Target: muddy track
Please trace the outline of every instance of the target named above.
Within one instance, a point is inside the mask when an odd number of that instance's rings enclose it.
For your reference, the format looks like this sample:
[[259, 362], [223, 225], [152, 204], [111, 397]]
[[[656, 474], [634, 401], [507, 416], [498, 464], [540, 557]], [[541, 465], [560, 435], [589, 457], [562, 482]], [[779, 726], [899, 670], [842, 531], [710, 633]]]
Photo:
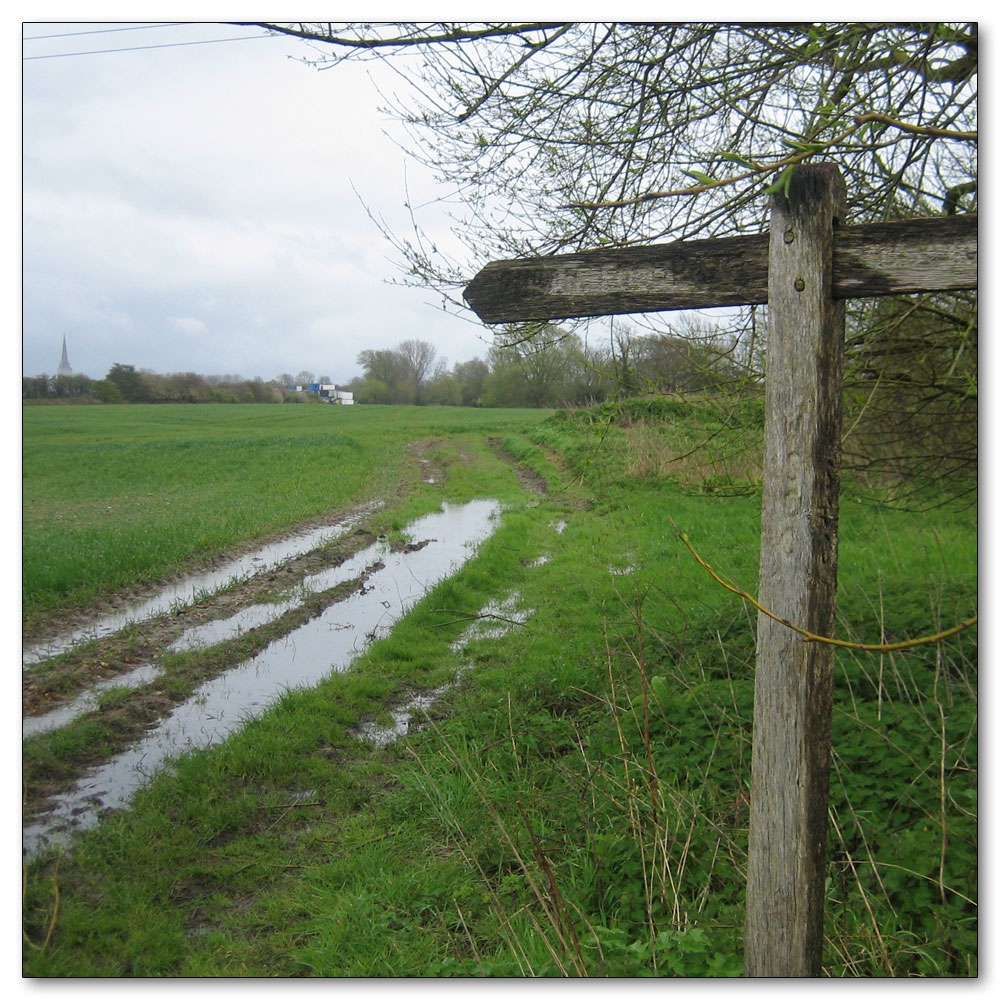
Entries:
[[487, 443], [496, 456], [506, 463], [510, 465], [519, 483], [525, 491], [541, 496], [546, 495], [549, 491], [549, 485], [546, 479], [535, 470], [521, 462], [517, 458], [504, 448], [502, 439], [498, 437], [488, 439]]
[[[160, 669], [154, 679], [131, 689], [126, 696], [113, 692], [68, 724], [79, 734], [74, 751], [49, 752], [46, 732], [30, 738], [35, 749], [24, 754], [22, 774], [24, 819], [45, 810], [48, 799], [67, 790], [92, 767], [132, 745], [205, 682], [219, 676], [365, 588], [368, 577], [383, 566], [377, 558], [328, 590], [302, 594], [290, 609], [258, 628], [203, 648], [173, 653], [169, 647], [192, 629], [227, 620], [248, 607], [284, 602], [308, 579], [337, 568], [382, 540], [385, 552], [418, 551], [426, 542], [389, 542], [379, 535], [378, 504], [360, 505], [336, 518], [315, 518], [296, 527], [301, 530], [356, 520], [353, 530], [251, 578], [214, 591], [199, 600], [130, 626], [104, 638], [91, 640], [24, 670], [22, 685], [23, 715], [33, 717], [54, 711], [103, 682], [110, 685], [144, 664]], [[110, 612], [119, 611], [156, 592], [151, 588], [135, 588], [100, 605], [57, 616], [34, 630], [30, 640], [38, 642], [92, 623]], [[406, 477], [385, 501], [396, 500], [422, 483], [440, 481], [443, 475], [432, 460], [432, 442], [419, 442], [409, 447], [410, 468]], [[212, 568], [258, 547], [260, 541], [202, 565], [199, 569]]]
[[[105, 639], [96, 639], [25, 672], [22, 687], [22, 702], [24, 715], [36, 715], [62, 704], [81, 690], [123, 674], [138, 665], [155, 659], [173, 642], [192, 627], [224, 619], [247, 605], [268, 602], [291, 590], [309, 574], [341, 565], [351, 556], [375, 541], [376, 536], [365, 528], [358, 528], [347, 536], [316, 550], [295, 558], [262, 576], [214, 593], [199, 602], [136, 624]], [[317, 595], [302, 604], [317, 613], [335, 598], [331, 595]], [[275, 637], [280, 637], [282, 623], [291, 630], [300, 614], [291, 612], [276, 623]]]
[[[62, 609], [48, 615], [38, 614], [22, 622], [22, 643], [26, 646], [38, 644], [78, 628], [82, 628], [104, 616], [126, 608], [154, 595], [167, 586], [194, 573], [213, 570], [267, 543], [277, 542], [309, 530], [357, 519], [372, 520], [376, 505], [369, 499], [343, 509], [305, 519], [283, 531], [251, 540], [243, 545], [181, 568], [152, 583], [122, 589], [104, 599], [85, 606]], [[444, 474], [433, 459], [434, 440], [423, 440], [407, 445], [409, 468], [401, 481], [377, 498], [379, 507], [384, 507], [411, 492], [419, 482], [441, 482]], [[303, 575], [321, 566], [318, 562], [317, 567], [302, 566]]]
[[487, 442], [494, 454], [501, 460], [510, 465], [519, 483], [525, 491], [540, 496], [556, 498], [572, 509], [593, 509], [593, 499], [578, 496], [573, 488], [564, 485], [570, 477], [561, 456], [535, 441], [533, 444], [557, 470], [564, 483], [554, 493], [550, 482], [530, 465], [521, 461], [504, 447], [502, 438], [494, 437]]
[[[246, 634], [199, 651], [171, 655], [166, 647], [194, 626], [224, 619], [239, 609], [294, 587], [306, 574], [343, 564], [350, 556], [371, 545], [375, 538], [368, 530], [358, 530], [321, 552], [311, 553], [253, 583], [236, 587], [177, 613], [140, 623], [114, 636], [89, 643], [46, 664], [43, 671], [27, 671], [23, 686], [23, 703], [26, 716], [48, 712], [99, 681], [112, 679], [142, 664], [159, 663], [163, 670], [153, 681], [133, 690], [116, 705], [86, 713], [70, 725], [85, 725], [99, 718], [100, 734], [91, 746], [85, 738], [79, 751], [69, 756], [60, 755], [58, 766], [47, 754], [38, 762], [28, 754], [22, 769], [25, 817], [39, 811], [47, 798], [64, 791], [91, 767], [133, 743], [177, 705], [185, 701], [199, 684], [216, 677], [297, 629], [364, 587], [368, 573], [306, 598], [300, 605], [269, 623]], [[381, 567], [377, 561], [368, 568], [371, 573]]]

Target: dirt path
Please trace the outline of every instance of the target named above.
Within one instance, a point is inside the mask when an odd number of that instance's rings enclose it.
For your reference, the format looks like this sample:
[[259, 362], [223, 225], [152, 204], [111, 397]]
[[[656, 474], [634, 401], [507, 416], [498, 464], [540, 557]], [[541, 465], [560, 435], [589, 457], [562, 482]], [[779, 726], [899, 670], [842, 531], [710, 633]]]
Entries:
[[[26, 819], [44, 810], [49, 798], [66, 790], [92, 767], [133, 744], [200, 686], [250, 658], [365, 587], [367, 578], [381, 567], [377, 559], [352, 571], [350, 578], [317, 592], [300, 593], [304, 581], [320, 579], [325, 571], [337, 569], [372, 547], [381, 536], [380, 511], [419, 484], [426, 490], [444, 477], [433, 461], [433, 441], [411, 444], [408, 474], [389, 495], [297, 526], [296, 532], [346, 522], [353, 525], [344, 534], [252, 577], [205, 595], [201, 599], [139, 622], [106, 637], [79, 644], [60, 655], [28, 667], [22, 675], [22, 710], [25, 717], [37, 717], [68, 706], [100, 684], [112, 686], [95, 695], [96, 704], [82, 716], [73, 750], [54, 750], [50, 734], [42, 733], [26, 742], [23, 763], [23, 811]], [[118, 594], [103, 604], [52, 617], [25, 637], [26, 646], [52, 639], [151, 597], [159, 589], [146, 587]], [[169, 648], [195, 629], [226, 621], [249, 609], [261, 609], [265, 618], [270, 610], [274, 617], [246, 632], [199, 649], [175, 652]], [[155, 676], [125, 694], [114, 683], [142, 667], [156, 667]], [[260, 540], [196, 568], [201, 573], [259, 548]], [[407, 543], [386, 544], [385, 551], [397, 551]]]

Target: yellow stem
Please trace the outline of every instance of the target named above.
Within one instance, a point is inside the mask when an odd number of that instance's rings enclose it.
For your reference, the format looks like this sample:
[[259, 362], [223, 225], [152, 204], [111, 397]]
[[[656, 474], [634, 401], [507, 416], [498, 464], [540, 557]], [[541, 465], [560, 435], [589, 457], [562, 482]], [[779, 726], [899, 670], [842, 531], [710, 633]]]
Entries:
[[679, 537], [695, 559], [719, 585], [747, 600], [759, 611], [773, 620], [791, 629], [804, 637], [804, 641], [813, 641], [850, 649], [875, 652], [889, 652], [941, 641], [962, 631], [978, 623], [978, 616], [974, 616], [953, 627], [933, 635], [887, 644], [877, 644], [859, 643], [817, 635], [775, 614], [763, 606], [751, 595], [745, 591], [726, 582], [705, 562], [693, 547], [685, 534], [678, 533]]

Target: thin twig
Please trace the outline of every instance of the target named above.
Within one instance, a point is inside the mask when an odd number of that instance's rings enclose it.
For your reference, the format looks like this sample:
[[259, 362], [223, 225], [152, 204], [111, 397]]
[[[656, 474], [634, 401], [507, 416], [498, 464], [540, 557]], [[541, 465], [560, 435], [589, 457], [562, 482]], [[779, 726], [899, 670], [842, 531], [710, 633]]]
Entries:
[[872, 112], [856, 116], [854, 120], [856, 124], [861, 125], [871, 122], [877, 122], [909, 133], [938, 138], [944, 138], [978, 142], [978, 131], [956, 131], [927, 126], [912, 125], [892, 118], [886, 115]]
[[446, 609], [435, 609], [435, 613], [446, 614], [455, 614], [463, 616], [446, 622], [437, 623], [432, 627], [445, 627], [450, 625], [483, 619], [492, 619], [512, 625], [517, 625], [525, 628], [525, 622], [512, 619], [493, 613], [482, 613], [472, 614], [456, 610]]
[[693, 547], [685, 534], [677, 531], [678, 538], [683, 542], [697, 562], [705, 569], [714, 580], [727, 590], [747, 600], [760, 612], [775, 621], [791, 629], [804, 637], [804, 641], [818, 642], [850, 649], [875, 652], [888, 652], [911, 648], [920, 645], [939, 642], [956, 634], [978, 623], [978, 616], [974, 616], [947, 630], [931, 635], [894, 643], [868, 644], [836, 639], [815, 634], [779, 616], [763, 606], [749, 593], [723, 580], [701, 557]]
[[715, 188], [737, 184], [750, 179], [769, 175], [790, 166], [795, 165], [846, 140], [865, 124], [878, 123], [912, 134], [935, 138], [978, 142], [978, 131], [956, 131], [927, 126], [912, 125], [877, 113], [867, 113], [853, 117], [853, 125], [829, 139], [807, 143], [807, 147], [792, 154], [767, 163], [747, 161], [753, 169], [721, 179], [710, 179], [698, 184], [676, 189], [650, 192], [631, 198], [614, 201], [571, 202], [561, 208], [593, 209], [626, 207], [664, 198], [696, 195]]
[[[45, 936], [41, 944], [37, 944], [30, 939], [22, 926], [22, 935], [25, 942], [36, 951], [44, 952], [50, 943], [54, 932], [59, 910], [59, 889], [57, 881], [53, 873], [52, 880], [53, 908]], [[22, 867], [22, 901], [26, 895], [27, 881], [27, 869]]]

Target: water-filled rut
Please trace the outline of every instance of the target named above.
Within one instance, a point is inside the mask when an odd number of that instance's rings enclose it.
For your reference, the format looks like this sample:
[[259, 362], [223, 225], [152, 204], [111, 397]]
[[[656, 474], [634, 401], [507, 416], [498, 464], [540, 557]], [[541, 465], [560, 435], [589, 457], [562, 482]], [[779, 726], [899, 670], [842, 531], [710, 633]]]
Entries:
[[325, 525], [278, 540], [249, 552], [207, 571], [189, 575], [171, 584], [145, 600], [134, 602], [122, 609], [103, 616], [84, 626], [48, 640], [25, 647], [22, 653], [22, 665], [26, 667], [42, 662], [85, 642], [111, 635], [131, 625], [192, 602], [199, 596], [267, 572], [302, 554], [344, 535], [361, 519], [363, 513], [345, 519], [335, 524]]
[[[500, 507], [495, 500], [480, 500], [461, 505], [443, 504], [440, 512], [416, 520], [405, 529], [411, 544], [393, 547], [382, 538], [337, 566], [305, 577], [299, 586], [276, 602], [246, 606], [226, 618], [190, 628], [171, 643], [169, 649], [180, 650], [210, 646], [276, 619], [306, 599], [308, 594], [327, 590], [347, 581], [362, 580], [350, 594], [244, 661], [199, 685], [189, 698], [171, 710], [135, 744], [90, 772], [69, 790], [52, 798], [46, 812], [23, 828], [23, 851], [30, 855], [47, 845], [66, 845], [75, 832], [95, 825], [103, 811], [126, 806], [136, 790], [177, 754], [213, 745], [266, 710], [288, 690], [315, 685], [333, 672], [347, 670], [354, 658], [373, 640], [385, 634], [428, 590], [457, 571], [496, 528]], [[62, 715], [45, 723], [26, 719], [25, 735], [66, 723], [74, 711], [93, 709], [96, 688], [56, 711]], [[167, 609], [179, 599], [176, 593], [166, 605], [157, 600], [118, 616], [123, 626]], [[249, 572], [261, 564], [274, 565], [281, 558], [271, 551], [249, 554], [242, 562]], [[49, 643], [48, 650], [62, 651], [94, 634], [94, 630]], [[134, 672], [134, 683], [146, 683], [157, 669], [152, 665]], [[178, 585], [181, 594], [195, 594], [189, 581]], [[112, 623], [104, 622], [98, 635], [112, 630]], [[329, 530], [321, 539], [335, 537]], [[122, 677], [116, 686], [128, 686]], [[44, 658], [38, 649], [32, 655]]]

